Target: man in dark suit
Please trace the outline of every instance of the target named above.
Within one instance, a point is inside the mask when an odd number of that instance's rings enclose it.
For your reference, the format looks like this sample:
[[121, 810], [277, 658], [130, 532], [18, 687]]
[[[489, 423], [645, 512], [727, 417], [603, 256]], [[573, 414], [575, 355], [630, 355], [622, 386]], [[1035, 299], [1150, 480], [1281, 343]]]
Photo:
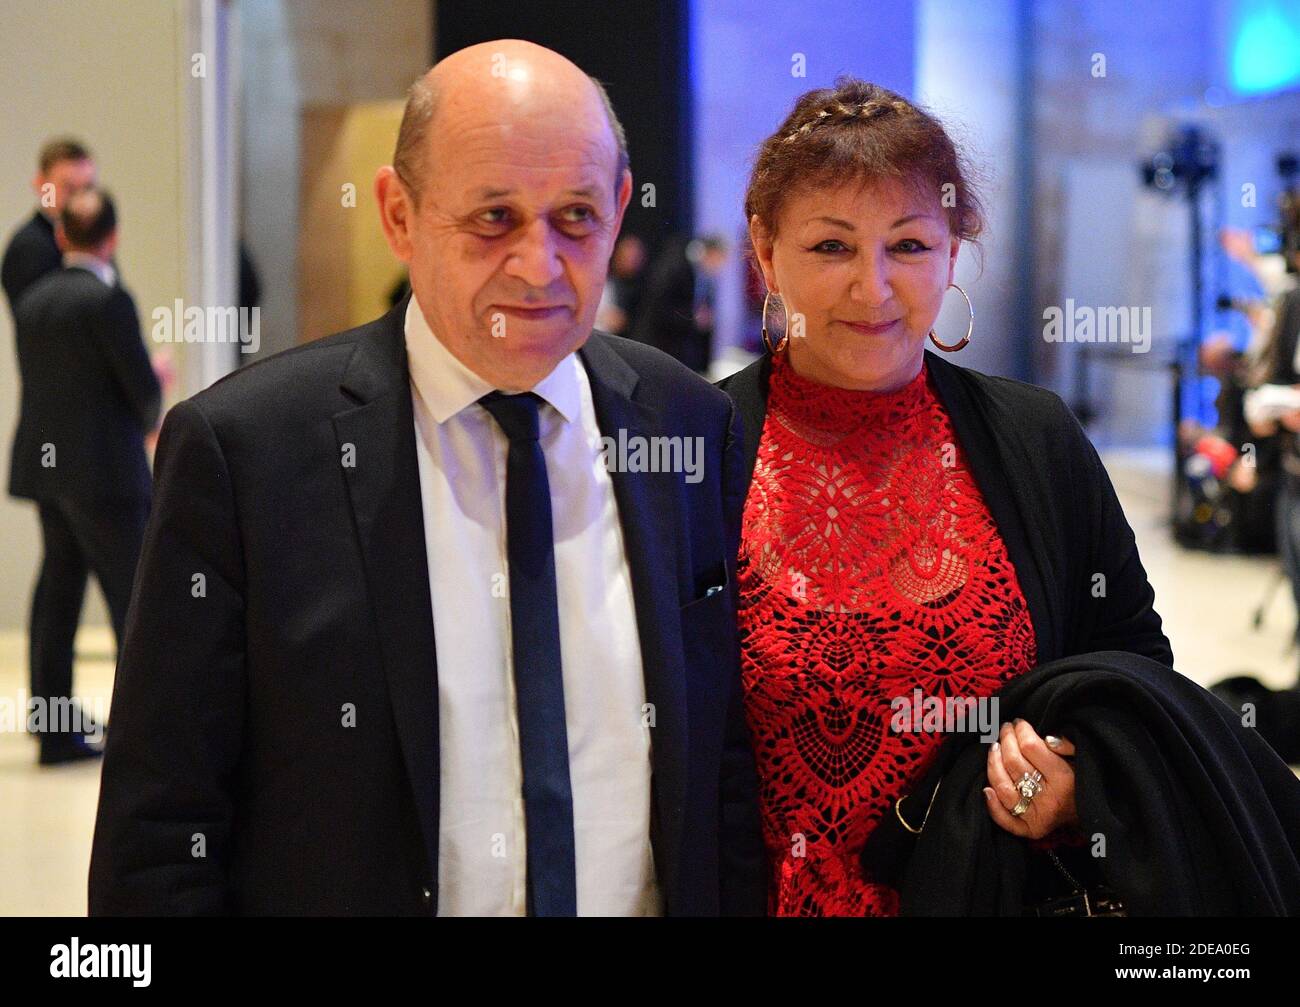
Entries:
[[687, 254], [688, 238], [682, 235], [669, 235], [663, 242], [649, 269], [636, 321], [628, 333], [629, 337], [665, 352], [697, 372], [706, 371], [708, 363], [707, 353], [701, 353], [694, 315], [696, 296], [696, 275]]
[[558, 54], [526, 42], [499, 40], [445, 58], [411, 89], [392, 165], [374, 183], [389, 247], [409, 267], [412, 293], [381, 319], [249, 366], [171, 410], [160, 435], [154, 505], [115, 688], [90, 875], [91, 914], [704, 915], [763, 912], [765, 891], [753, 761], [743, 715], [734, 620], [734, 571], [743, 475], [735, 413], [726, 397], [657, 350], [590, 330], [632, 182], [621, 128], [600, 86]]
[[87, 148], [75, 139], [61, 138], [47, 142], [40, 151], [37, 174], [31, 183], [39, 201], [37, 210], [12, 236], [0, 264], [0, 280], [15, 318], [19, 298], [36, 280], [62, 266], [62, 255], [55, 238], [55, 227], [62, 209], [71, 194], [95, 186], [96, 166]]
[[[108, 194], [89, 188], [68, 196], [60, 221], [65, 266], [40, 278], [24, 292], [17, 304], [16, 337], [22, 390], [19, 419], [11, 453], [9, 494], [38, 502], [45, 551], [32, 603], [30, 637], [32, 703], [45, 703], [45, 715], [32, 722], [39, 727], [42, 765], [96, 757], [99, 728], [70, 704], [74, 641], [89, 570], [101, 584], [120, 645], [149, 503], [150, 477], [143, 437], [157, 423], [161, 391], [142, 341], [134, 301], [117, 282], [111, 262], [117, 236], [115, 209]], [[59, 708], [76, 711], [79, 723], [56, 722]]]

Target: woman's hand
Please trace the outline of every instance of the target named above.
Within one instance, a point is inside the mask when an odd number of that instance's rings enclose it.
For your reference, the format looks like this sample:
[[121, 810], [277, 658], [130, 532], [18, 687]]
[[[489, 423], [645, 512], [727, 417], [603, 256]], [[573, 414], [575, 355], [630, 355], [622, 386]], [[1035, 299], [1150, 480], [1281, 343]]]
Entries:
[[[1059, 828], [1079, 824], [1075, 798], [1075, 782], [1072, 766], [1062, 757], [1075, 755], [1074, 745], [1062, 738], [1053, 749], [1033, 729], [1027, 721], [1018, 719], [1010, 724], [1003, 724], [999, 741], [990, 746], [988, 756], [988, 778], [991, 786], [983, 789], [990, 815], [999, 826], [1015, 835], [1038, 840]], [[1024, 773], [1042, 773], [1041, 788], [1020, 817], [1010, 814], [1021, 796], [1017, 787]]]

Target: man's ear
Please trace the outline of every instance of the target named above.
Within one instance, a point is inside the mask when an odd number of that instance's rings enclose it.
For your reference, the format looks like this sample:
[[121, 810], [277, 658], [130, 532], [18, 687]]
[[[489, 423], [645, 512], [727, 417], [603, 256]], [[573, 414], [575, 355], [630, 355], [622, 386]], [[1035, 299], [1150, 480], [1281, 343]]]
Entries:
[[392, 166], [386, 165], [379, 168], [375, 176], [374, 191], [386, 240], [394, 256], [402, 262], [409, 265], [413, 252], [413, 242], [412, 229], [415, 210], [412, 197]]
[[778, 294], [779, 290], [776, 280], [773, 264], [773, 240], [767, 229], [756, 213], [749, 221], [749, 234], [754, 253], [768, 290], [774, 294]]
[[619, 233], [626, 209], [630, 202], [633, 182], [632, 174], [629, 168], [624, 168], [622, 178], [617, 195], [617, 216], [613, 232], [616, 236]]
[[58, 248], [61, 253], [65, 253], [69, 250], [65, 232], [61, 221], [55, 223], [54, 234], [55, 241]]

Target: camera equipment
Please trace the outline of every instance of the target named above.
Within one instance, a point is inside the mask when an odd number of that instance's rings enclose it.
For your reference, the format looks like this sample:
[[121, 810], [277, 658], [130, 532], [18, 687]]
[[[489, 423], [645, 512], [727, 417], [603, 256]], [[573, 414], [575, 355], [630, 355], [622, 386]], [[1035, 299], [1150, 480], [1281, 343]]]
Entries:
[[1146, 186], [1171, 198], [1182, 197], [1187, 205], [1190, 223], [1188, 257], [1192, 299], [1192, 322], [1190, 334], [1176, 341], [1171, 367], [1173, 387], [1171, 416], [1175, 457], [1172, 505], [1174, 527], [1178, 528], [1181, 515], [1187, 511], [1185, 498], [1189, 490], [1183, 471], [1184, 459], [1179, 447], [1178, 432], [1182, 421], [1185, 374], [1195, 374], [1197, 358], [1204, 330], [1203, 234], [1201, 196], [1208, 183], [1217, 177], [1220, 158], [1220, 144], [1199, 126], [1190, 124], [1175, 128], [1165, 148], [1140, 165], [1141, 179]]

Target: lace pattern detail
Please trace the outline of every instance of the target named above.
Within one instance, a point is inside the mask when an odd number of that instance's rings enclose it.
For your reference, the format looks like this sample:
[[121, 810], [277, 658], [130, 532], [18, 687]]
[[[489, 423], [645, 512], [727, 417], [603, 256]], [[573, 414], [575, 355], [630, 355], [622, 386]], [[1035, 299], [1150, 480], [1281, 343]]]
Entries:
[[943, 735], [891, 731], [891, 700], [920, 688], [924, 696], [987, 696], [1034, 665], [1035, 645], [1029, 612], [1008, 556], [924, 366], [914, 380], [892, 392], [863, 392], [825, 387], [797, 376], [782, 355], [774, 360], [766, 419], [745, 511], [740, 566], [742, 669], [748, 719], [758, 760], [764, 832], [772, 868], [770, 909], [776, 915], [892, 915], [898, 912], [897, 893], [864, 877], [857, 856], [875, 824], [925, 771]]

